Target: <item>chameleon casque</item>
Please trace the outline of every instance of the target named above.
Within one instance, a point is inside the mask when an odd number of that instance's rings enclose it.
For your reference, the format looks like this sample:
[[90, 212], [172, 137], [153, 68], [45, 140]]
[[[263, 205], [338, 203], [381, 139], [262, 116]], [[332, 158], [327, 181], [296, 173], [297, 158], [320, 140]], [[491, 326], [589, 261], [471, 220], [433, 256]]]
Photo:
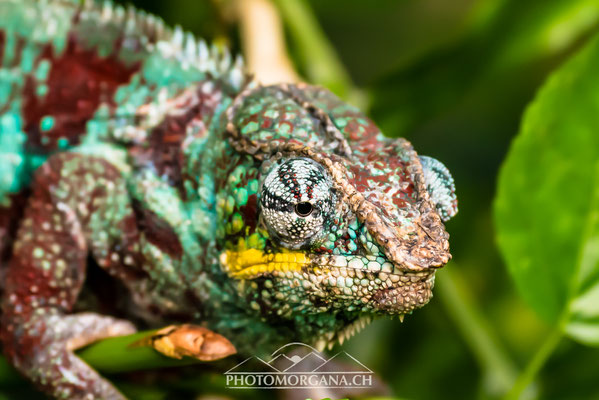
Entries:
[[[386, 138], [366, 116], [325, 89], [305, 84], [260, 85], [223, 49], [209, 46], [178, 29], [170, 30], [156, 17], [110, 4], [61, 0], [32, 1], [0, 0], [0, 248], [3, 289], [1, 333], [4, 352], [16, 368], [47, 394], [60, 398], [123, 398], [114, 387], [72, 353], [74, 349], [105, 337], [132, 333], [135, 329], [132, 320], [154, 328], [178, 321], [202, 325], [228, 338], [242, 355], [259, 355], [294, 340], [322, 348], [352, 334], [376, 315], [405, 315], [429, 302], [436, 269], [450, 260], [448, 237], [442, 222], [458, 212], [452, 177], [440, 161], [417, 155], [407, 140]], [[87, 271], [93, 263], [122, 286], [108, 293], [119, 312], [113, 315], [101, 304], [80, 306]]]

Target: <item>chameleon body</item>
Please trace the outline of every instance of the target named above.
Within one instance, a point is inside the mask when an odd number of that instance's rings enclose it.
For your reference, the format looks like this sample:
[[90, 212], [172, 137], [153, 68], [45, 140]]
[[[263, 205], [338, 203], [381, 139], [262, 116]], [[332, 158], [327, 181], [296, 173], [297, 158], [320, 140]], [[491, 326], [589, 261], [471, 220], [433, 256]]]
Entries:
[[[168, 30], [158, 18], [106, 2], [100, 5], [59, 0], [38, 1], [1, 0], [0, 21], [0, 245], [3, 279], [2, 337], [4, 351], [11, 363], [45, 392], [58, 398], [122, 398], [116, 389], [72, 353], [74, 349], [101, 338], [134, 332], [134, 324], [159, 327], [171, 322], [194, 322], [228, 337], [242, 355], [262, 354], [294, 340], [322, 347], [344, 339], [377, 315], [403, 315], [429, 302], [435, 271], [450, 259], [448, 237], [442, 222], [457, 211], [452, 177], [444, 166], [432, 158], [418, 156], [406, 139], [386, 139], [367, 117], [323, 88], [301, 84], [262, 86], [248, 78], [239, 59], [234, 63], [226, 50], [211, 48], [178, 29]], [[85, 272], [99, 266], [118, 285], [103, 287], [105, 293], [91, 301], [83, 293], [105, 281]]]

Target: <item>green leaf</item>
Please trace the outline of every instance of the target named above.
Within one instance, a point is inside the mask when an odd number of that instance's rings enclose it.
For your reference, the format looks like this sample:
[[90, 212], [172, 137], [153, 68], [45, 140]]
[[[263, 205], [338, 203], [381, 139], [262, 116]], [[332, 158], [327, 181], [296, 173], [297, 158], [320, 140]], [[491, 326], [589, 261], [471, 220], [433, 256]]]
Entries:
[[599, 35], [551, 76], [525, 114], [520, 133], [514, 141], [500, 173], [495, 209], [495, 219], [500, 249], [522, 297], [546, 320], [558, 324], [566, 334], [584, 343], [599, 345]]

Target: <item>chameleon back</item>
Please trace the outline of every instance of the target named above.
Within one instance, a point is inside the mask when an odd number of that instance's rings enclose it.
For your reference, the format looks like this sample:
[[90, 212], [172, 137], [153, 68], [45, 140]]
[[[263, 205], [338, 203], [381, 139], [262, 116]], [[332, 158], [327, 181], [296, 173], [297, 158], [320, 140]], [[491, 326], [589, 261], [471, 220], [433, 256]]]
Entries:
[[[28, 195], [28, 185], [34, 170], [52, 154], [79, 146], [79, 151], [101, 151], [102, 147], [90, 145], [104, 142], [126, 147], [133, 145], [168, 140], [162, 136], [151, 134], [172, 106], [169, 100], [177, 97], [192, 85], [215, 79], [221, 83], [209, 93], [217, 103], [221, 96], [236, 93], [246, 80], [240, 58], [233, 64], [229, 53], [223, 49], [209, 46], [178, 29], [167, 29], [161, 20], [145, 13], [104, 2], [102, 7], [91, 2], [65, 1], [32, 1], [2, 0], [0, 4], [0, 91], [0, 266], [7, 260], [18, 220]], [[140, 130], [129, 129], [134, 123]]]

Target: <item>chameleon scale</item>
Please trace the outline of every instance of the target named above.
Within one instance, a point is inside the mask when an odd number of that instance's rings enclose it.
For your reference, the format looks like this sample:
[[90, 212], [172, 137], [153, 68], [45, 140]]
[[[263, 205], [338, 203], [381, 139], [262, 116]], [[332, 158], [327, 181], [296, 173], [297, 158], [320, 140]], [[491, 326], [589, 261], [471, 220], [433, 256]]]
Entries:
[[221, 256], [220, 261], [225, 267], [228, 272], [233, 278], [242, 279], [247, 279], [271, 272], [277, 271], [281, 272], [294, 271], [300, 271], [304, 267], [313, 263], [303, 252], [295, 252], [291, 251], [272, 254], [268, 254], [256, 249], [249, 249], [241, 251], [225, 251]]

